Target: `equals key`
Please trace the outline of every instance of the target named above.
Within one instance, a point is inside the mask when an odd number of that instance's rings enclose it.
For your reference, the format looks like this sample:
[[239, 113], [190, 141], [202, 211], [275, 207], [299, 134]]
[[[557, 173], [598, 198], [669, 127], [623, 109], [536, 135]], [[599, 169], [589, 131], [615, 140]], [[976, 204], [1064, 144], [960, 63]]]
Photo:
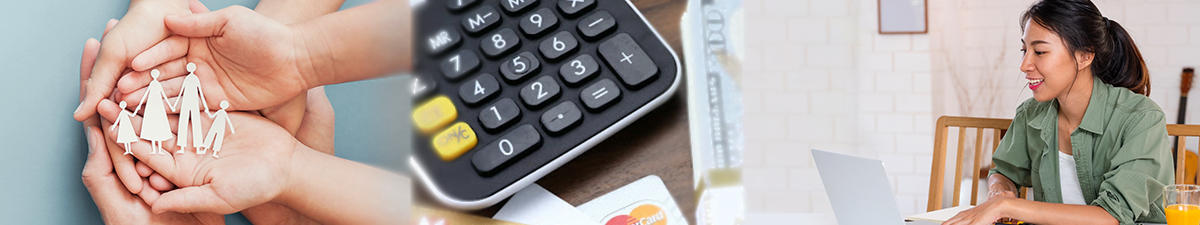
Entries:
[[587, 108], [591, 110], [600, 110], [614, 102], [620, 97], [621, 93], [620, 89], [617, 86], [611, 79], [605, 78], [583, 89], [580, 95], [580, 99]]

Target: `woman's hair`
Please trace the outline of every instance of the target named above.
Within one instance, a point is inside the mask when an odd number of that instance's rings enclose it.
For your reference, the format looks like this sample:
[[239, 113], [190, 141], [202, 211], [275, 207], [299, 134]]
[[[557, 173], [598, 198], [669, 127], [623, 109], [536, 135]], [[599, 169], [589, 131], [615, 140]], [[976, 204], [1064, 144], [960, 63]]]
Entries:
[[1095, 53], [1091, 66], [1093, 74], [1103, 82], [1115, 86], [1124, 87], [1138, 94], [1149, 95], [1150, 91], [1149, 72], [1144, 61], [1131, 36], [1120, 24], [1103, 16], [1095, 5], [1090, 0], [1041, 0], [1031, 6], [1021, 17], [1022, 30], [1026, 21], [1032, 21], [1059, 35], [1066, 44], [1069, 52], [1083, 51]]

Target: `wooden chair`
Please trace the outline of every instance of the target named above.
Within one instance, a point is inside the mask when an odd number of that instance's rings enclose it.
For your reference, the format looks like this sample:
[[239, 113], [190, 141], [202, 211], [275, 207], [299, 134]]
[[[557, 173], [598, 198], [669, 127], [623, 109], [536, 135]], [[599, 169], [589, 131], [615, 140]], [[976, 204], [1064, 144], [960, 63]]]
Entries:
[[1176, 136], [1178, 141], [1178, 146], [1175, 151], [1176, 155], [1175, 183], [1180, 184], [1196, 184], [1196, 180], [1200, 180], [1200, 173], [1197, 173], [1197, 163], [1195, 154], [1185, 150], [1187, 137], [1200, 137], [1200, 125], [1194, 125], [1166, 124], [1168, 136]]
[[[942, 209], [943, 193], [945, 173], [945, 164], [950, 127], [959, 127], [958, 143], [953, 180], [954, 188], [952, 203], [952, 207], [958, 206], [961, 189], [960, 183], [963, 171], [966, 131], [972, 127], [975, 131], [976, 142], [973, 151], [975, 168], [965, 170], [972, 173], [971, 205], [977, 205], [978, 194], [976, 185], [992, 166], [988, 165], [981, 166], [983, 157], [983, 135], [985, 129], [994, 129], [994, 136], [991, 151], [994, 153], [1001, 139], [1011, 123], [1012, 119], [942, 116], [938, 120], [935, 126], [935, 142], [930, 181], [930, 190], [927, 211], [932, 211]], [[1175, 152], [1176, 163], [1175, 176], [1176, 184], [1196, 184], [1200, 179], [1200, 169], [1195, 154], [1186, 150], [1187, 137], [1200, 137], [1200, 125], [1166, 124], [1168, 136], [1175, 136], [1178, 140], [1178, 146]], [[1022, 199], [1026, 191], [1022, 190]]]
[[975, 131], [975, 145], [973, 149], [974, 154], [974, 168], [965, 171], [972, 173], [971, 205], [975, 205], [978, 194], [976, 186], [982, 176], [986, 176], [986, 169], [981, 164], [983, 160], [983, 134], [985, 129], [993, 129], [994, 136], [991, 151], [994, 152], [1004, 134], [1012, 123], [1011, 119], [942, 116], [937, 120], [935, 128], [935, 139], [931, 173], [929, 195], [927, 211], [932, 211], [942, 209], [943, 193], [945, 174], [945, 163], [950, 127], [958, 127], [958, 143], [953, 180], [954, 187], [952, 205], [958, 206], [961, 189], [960, 181], [964, 170], [962, 161], [964, 156], [966, 131], [972, 127]]

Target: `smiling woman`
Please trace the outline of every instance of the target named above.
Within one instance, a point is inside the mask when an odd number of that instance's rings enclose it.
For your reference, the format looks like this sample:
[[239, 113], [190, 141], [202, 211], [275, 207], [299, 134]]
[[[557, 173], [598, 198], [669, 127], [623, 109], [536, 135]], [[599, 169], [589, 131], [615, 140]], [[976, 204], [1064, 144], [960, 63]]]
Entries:
[[[1022, 45], [1023, 59], [1019, 69], [1024, 73], [1034, 97], [1019, 106], [1012, 124], [993, 155], [995, 168], [990, 171], [987, 201], [948, 220], [945, 224], [991, 224], [1001, 218], [1012, 218], [1035, 224], [1130, 224], [1136, 222], [1165, 223], [1163, 208], [1163, 187], [1174, 182], [1166, 136], [1165, 117], [1159, 106], [1147, 97], [1150, 90], [1148, 69], [1133, 40], [1121, 25], [1103, 16], [1095, 5], [1087, 0], [1043, 0], [1034, 4], [1020, 17], [1023, 30]], [[1018, 187], [1029, 187], [1034, 201], [1017, 198]]]

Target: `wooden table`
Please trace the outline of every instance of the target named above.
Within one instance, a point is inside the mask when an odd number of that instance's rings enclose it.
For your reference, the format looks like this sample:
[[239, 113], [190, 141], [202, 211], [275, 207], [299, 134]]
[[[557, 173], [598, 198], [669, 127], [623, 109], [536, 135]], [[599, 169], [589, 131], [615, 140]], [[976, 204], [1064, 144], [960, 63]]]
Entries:
[[[600, 144], [536, 182], [569, 203], [577, 206], [646, 176], [655, 175], [660, 176], [690, 224], [695, 224], [694, 212], [696, 207], [693, 184], [690, 143], [686, 99], [686, 79], [681, 81], [676, 93], [667, 102]], [[688, 3], [684, 0], [631, 0], [679, 56], [680, 64], [684, 63], [679, 23]], [[435, 208], [441, 208], [422, 186], [414, 185], [417, 204]], [[491, 217], [505, 204], [506, 200], [491, 207], [467, 213], [480, 216]]]

